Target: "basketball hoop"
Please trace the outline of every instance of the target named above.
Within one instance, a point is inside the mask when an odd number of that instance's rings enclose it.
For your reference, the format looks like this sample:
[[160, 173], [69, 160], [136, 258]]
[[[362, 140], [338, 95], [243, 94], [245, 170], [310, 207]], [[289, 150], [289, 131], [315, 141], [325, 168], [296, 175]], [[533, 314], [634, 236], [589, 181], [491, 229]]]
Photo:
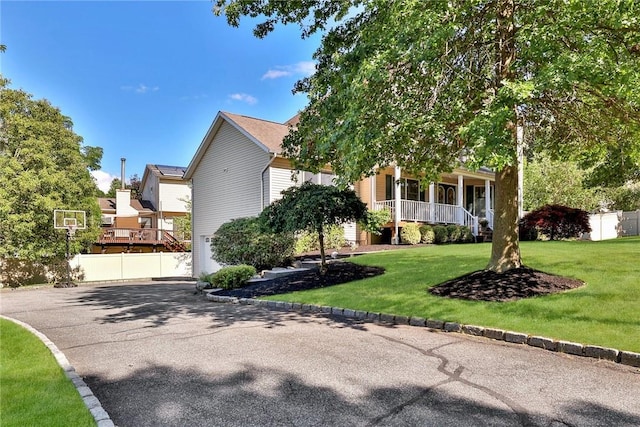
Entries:
[[70, 266], [70, 240], [78, 229], [86, 230], [86, 212], [78, 210], [54, 210], [54, 229], [62, 229], [66, 230], [66, 260], [67, 278], [66, 283], [56, 283], [53, 287], [73, 287], [78, 286], [71, 281]]

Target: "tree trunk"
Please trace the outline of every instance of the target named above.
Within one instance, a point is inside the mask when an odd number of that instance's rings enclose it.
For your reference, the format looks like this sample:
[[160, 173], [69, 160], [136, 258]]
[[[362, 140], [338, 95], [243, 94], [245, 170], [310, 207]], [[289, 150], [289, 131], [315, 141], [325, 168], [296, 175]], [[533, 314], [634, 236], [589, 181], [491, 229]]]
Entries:
[[[513, 164], [504, 167], [496, 173], [495, 186], [495, 209], [494, 226], [491, 258], [486, 268], [499, 273], [515, 268], [521, 267], [521, 261], [518, 236], [518, 202], [517, 131], [517, 120], [516, 105], [513, 109], [513, 119], [506, 124], [512, 136], [513, 145]], [[513, 81], [513, 71], [512, 66], [516, 56], [514, 15], [515, 9], [514, 0], [499, 0], [497, 14], [496, 51], [496, 89], [500, 88], [506, 81]]]
[[495, 188], [495, 211], [497, 215], [494, 218], [494, 228], [492, 242], [492, 249], [491, 258], [486, 269], [501, 273], [513, 268], [522, 267], [519, 247], [518, 230], [518, 169], [515, 165], [506, 167], [496, 173]]
[[320, 249], [321, 263], [320, 270], [320, 274], [323, 275], [326, 273], [327, 269], [325, 254], [324, 239], [324, 235], [322, 230], [318, 232], [318, 238]]

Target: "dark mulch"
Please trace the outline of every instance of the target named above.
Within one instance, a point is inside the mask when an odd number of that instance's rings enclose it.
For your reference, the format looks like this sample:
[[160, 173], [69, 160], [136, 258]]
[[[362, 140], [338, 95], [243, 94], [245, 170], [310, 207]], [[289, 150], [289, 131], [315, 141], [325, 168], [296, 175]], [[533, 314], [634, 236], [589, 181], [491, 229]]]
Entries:
[[472, 300], [495, 301], [512, 301], [520, 299], [560, 292], [583, 286], [585, 282], [575, 279], [553, 275], [525, 267], [521, 267], [500, 274], [492, 271], [477, 271], [445, 282], [429, 289], [432, 294], [445, 297]]
[[328, 269], [325, 275], [320, 275], [318, 269], [312, 269], [304, 272], [296, 273], [272, 280], [256, 283], [243, 288], [231, 290], [219, 291], [215, 295], [231, 296], [241, 298], [251, 298], [272, 295], [287, 293], [295, 291], [312, 289], [330, 286], [345, 283], [378, 275], [384, 273], [384, 269], [379, 267], [363, 266], [347, 262], [337, 262], [328, 264]]
[[[552, 275], [526, 267], [522, 267], [500, 274], [489, 271], [477, 271], [437, 285], [427, 290], [432, 294], [444, 297], [472, 300], [495, 301], [509, 301], [560, 292], [579, 287], [585, 284], [580, 280]], [[218, 292], [217, 294], [245, 298], [252, 298], [330, 286], [374, 276], [384, 273], [384, 269], [377, 267], [363, 266], [347, 262], [330, 263], [327, 273], [322, 277], [317, 269], [294, 274], [269, 281], [261, 282], [239, 289]], [[366, 252], [402, 249], [397, 245], [377, 245], [357, 248]], [[341, 254], [347, 255], [350, 251], [346, 248]]]

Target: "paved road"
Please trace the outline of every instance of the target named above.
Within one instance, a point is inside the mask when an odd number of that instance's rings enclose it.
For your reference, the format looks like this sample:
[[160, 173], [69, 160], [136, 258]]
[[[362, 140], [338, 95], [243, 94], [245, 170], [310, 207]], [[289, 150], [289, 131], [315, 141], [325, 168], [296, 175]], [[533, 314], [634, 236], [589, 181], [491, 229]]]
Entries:
[[385, 326], [310, 315], [273, 311], [257, 307], [210, 303], [193, 294], [193, 285], [182, 283], [151, 283], [87, 286], [69, 289], [2, 290], [0, 313], [27, 322], [48, 336], [63, 352], [92, 389], [117, 426], [432, 426], [640, 426], [640, 369], [458, 334], [437, 333], [411, 326]]

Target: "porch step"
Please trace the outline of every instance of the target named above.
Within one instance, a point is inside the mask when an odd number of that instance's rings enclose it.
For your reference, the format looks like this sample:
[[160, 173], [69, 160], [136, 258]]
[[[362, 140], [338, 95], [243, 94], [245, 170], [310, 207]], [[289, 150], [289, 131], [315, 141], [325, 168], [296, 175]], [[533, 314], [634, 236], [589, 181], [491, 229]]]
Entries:
[[263, 271], [262, 277], [265, 279], [273, 279], [284, 276], [292, 274], [309, 270], [309, 268], [275, 268], [275, 269]]
[[491, 231], [481, 231], [480, 233], [479, 231], [478, 237], [481, 242], [492, 242], [492, 238], [493, 232]]

